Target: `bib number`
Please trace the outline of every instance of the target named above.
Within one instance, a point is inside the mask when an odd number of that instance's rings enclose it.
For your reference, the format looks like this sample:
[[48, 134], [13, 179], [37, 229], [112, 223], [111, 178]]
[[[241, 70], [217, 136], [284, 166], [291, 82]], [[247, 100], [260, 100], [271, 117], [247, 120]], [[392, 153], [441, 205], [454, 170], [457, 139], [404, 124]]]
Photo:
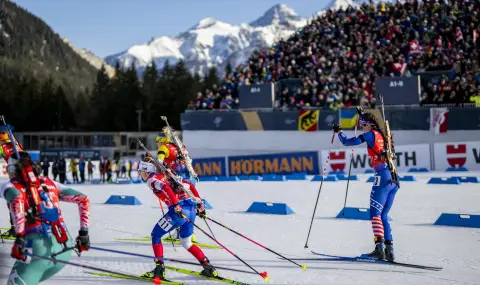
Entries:
[[166, 217], [163, 217], [158, 223], [158, 224], [164, 231], [168, 232], [173, 226], [170, 222]]
[[375, 174], [374, 179], [373, 186], [380, 186], [381, 181], [381, 177], [376, 175]]

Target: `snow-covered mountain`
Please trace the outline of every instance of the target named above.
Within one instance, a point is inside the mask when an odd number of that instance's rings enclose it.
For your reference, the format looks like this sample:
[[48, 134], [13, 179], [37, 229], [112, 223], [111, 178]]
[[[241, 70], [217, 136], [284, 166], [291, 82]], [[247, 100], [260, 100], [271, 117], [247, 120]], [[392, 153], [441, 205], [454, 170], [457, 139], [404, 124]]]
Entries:
[[206, 18], [200, 21], [188, 30], [174, 37], [161, 36], [153, 39], [147, 43], [133, 46], [125, 51], [106, 57], [106, 62], [113, 66], [118, 61], [122, 67], [126, 68], [134, 64], [140, 72], [153, 60], [160, 69], [167, 59], [173, 65], [179, 60], [183, 60], [190, 71], [205, 74], [209, 67], [216, 66], [221, 74], [229, 61], [233, 67], [245, 62], [254, 50], [272, 45], [277, 40], [288, 37], [301, 27], [306, 25], [307, 20], [299, 16], [290, 8], [285, 5], [275, 5], [264, 13], [261, 17], [248, 24], [244, 23], [237, 26], [222, 22], [212, 18]]
[[[187, 68], [193, 73], [205, 74], [209, 67], [215, 66], [221, 75], [228, 61], [233, 67], [245, 63], [253, 51], [270, 46], [276, 41], [287, 38], [300, 28], [307, 24], [307, 18], [300, 17], [294, 10], [283, 4], [279, 4], [270, 8], [259, 18], [248, 24], [244, 23], [237, 26], [222, 22], [212, 18], [205, 18], [186, 31], [174, 37], [162, 36], [153, 38], [150, 42], [133, 46], [126, 50], [106, 57], [105, 61], [114, 67], [117, 60], [122, 68], [129, 68], [133, 63], [141, 74], [147, 65], [154, 62], [160, 69], [168, 59], [170, 64], [174, 64], [180, 60], [184, 61]], [[315, 14], [320, 15], [327, 9], [345, 8], [349, 6], [358, 7], [363, 3], [369, 3], [369, 0], [331, 0], [324, 9]], [[374, 0], [375, 4], [381, 0]], [[396, 0], [386, 0], [385, 2]]]
[[100, 69], [104, 64], [107, 75], [111, 78], [115, 75], [115, 69], [107, 63], [106, 63], [104, 59], [98, 57], [89, 51], [85, 49], [77, 47], [70, 42], [67, 38], [63, 38], [63, 41], [67, 44], [78, 54], [84, 59], [91, 65], [97, 69]]

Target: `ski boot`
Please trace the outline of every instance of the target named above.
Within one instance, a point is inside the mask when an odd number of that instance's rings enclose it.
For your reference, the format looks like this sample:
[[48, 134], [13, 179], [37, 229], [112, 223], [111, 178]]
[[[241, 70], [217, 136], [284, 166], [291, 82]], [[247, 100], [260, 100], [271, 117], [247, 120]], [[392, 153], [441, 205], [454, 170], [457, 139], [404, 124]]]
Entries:
[[158, 260], [155, 260], [156, 268], [151, 271], [144, 273], [146, 274], [141, 275], [141, 277], [148, 278], [152, 278], [154, 283], [156, 284], [160, 284], [161, 280], [165, 280], [166, 276], [164, 263]]
[[366, 254], [362, 255], [363, 257], [368, 258], [373, 258], [377, 259], [382, 260], [386, 259], [385, 250], [384, 238], [382, 237], [376, 237], [375, 240], [375, 248], [373, 252]]
[[393, 244], [391, 240], [386, 240], [385, 243], [385, 251], [386, 259], [391, 262], [395, 260], [394, 250], [393, 248]]
[[201, 271], [201, 275], [208, 277], [217, 277], [218, 275], [218, 274], [214, 266], [211, 265], [210, 262], [206, 256], [201, 262], [200, 260], [201, 265], [203, 266], [203, 270]]

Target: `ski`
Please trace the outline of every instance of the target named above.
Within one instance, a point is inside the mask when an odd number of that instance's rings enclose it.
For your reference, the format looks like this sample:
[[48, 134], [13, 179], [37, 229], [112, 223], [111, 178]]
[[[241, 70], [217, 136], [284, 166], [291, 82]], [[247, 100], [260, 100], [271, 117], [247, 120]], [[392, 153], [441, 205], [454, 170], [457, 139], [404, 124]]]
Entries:
[[205, 278], [208, 279], [225, 283], [240, 285], [248, 285], [250, 284], [246, 283], [226, 278], [220, 276], [212, 277], [208, 277], [201, 274], [201, 273], [202, 272], [185, 269], [169, 266], [165, 266], [166, 269], [174, 271], [188, 275]]
[[[120, 279], [126, 279], [139, 281], [143, 281], [151, 283], [152, 282], [152, 278], [137, 276], [139, 277], [119, 274], [114, 274], [98, 272], [84, 271], [86, 273], [92, 275], [103, 277], [108, 277]], [[167, 280], [162, 280], [162, 284], [177, 285], [188, 285], [185, 283], [177, 282], [166, 279]]]
[[331, 255], [319, 253], [312, 251], [313, 254], [320, 256], [324, 256], [324, 258], [297, 258], [292, 260], [322, 261], [341, 261], [352, 262], [371, 263], [398, 266], [407, 267], [426, 270], [439, 271], [443, 269], [443, 267], [439, 267], [419, 265], [414, 264], [404, 263], [393, 261], [382, 260], [371, 258], [364, 257], [360, 256], [356, 257], [347, 257], [343, 256]]
[[16, 240], [16, 236], [11, 236], [8, 231], [11, 229], [9, 228], [0, 228], [0, 239], [7, 240]]
[[[151, 237], [143, 237], [141, 238], [114, 238], [115, 240], [124, 241], [143, 242], [151, 242]], [[221, 249], [221, 247], [214, 245], [201, 243], [195, 242], [191, 242], [195, 245], [202, 248], [217, 249]], [[180, 240], [176, 239], [165, 238], [161, 240], [164, 242], [168, 242], [169, 243], [173, 241], [174, 244], [180, 244]]]

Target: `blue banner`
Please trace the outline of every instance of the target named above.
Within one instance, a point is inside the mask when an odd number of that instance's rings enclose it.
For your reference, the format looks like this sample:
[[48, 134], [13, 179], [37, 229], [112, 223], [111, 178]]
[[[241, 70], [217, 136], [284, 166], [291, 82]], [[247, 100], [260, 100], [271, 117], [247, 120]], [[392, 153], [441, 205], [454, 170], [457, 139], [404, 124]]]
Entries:
[[318, 152], [299, 152], [297, 153], [290, 153], [276, 154], [260, 155], [238, 156], [232, 156], [228, 157], [229, 172], [229, 176], [248, 175], [252, 175], [275, 174], [284, 175], [296, 173], [319, 174]]
[[206, 176], [226, 176], [226, 170], [225, 157], [217, 157], [213, 158], [205, 158], [193, 159], [192, 164], [193, 167], [195, 171], [198, 175], [199, 177]]

